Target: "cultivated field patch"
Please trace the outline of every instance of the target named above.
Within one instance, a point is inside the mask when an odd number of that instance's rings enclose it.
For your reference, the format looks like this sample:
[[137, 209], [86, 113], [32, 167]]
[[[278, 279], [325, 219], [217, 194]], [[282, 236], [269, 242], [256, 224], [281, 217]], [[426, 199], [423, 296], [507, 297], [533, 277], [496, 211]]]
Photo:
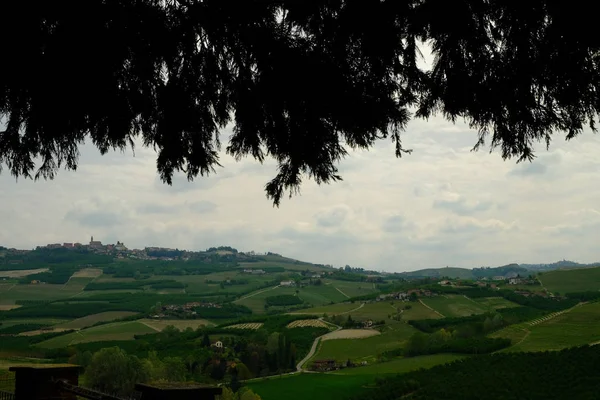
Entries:
[[71, 321], [61, 324], [54, 326], [58, 329], [64, 328], [65, 329], [82, 329], [93, 325], [99, 322], [105, 322], [127, 317], [137, 314], [136, 312], [122, 311], [107, 311], [109, 312], [104, 312], [90, 315], [80, 318], [75, 319]]
[[328, 326], [327, 324], [320, 320], [316, 319], [309, 319], [307, 320], [297, 320], [292, 322], [287, 325], [287, 328], [293, 328], [314, 327], [320, 327], [327, 328]]
[[520, 307], [520, 305], [512, 302], [501, 297], [487, 297], [485, 298], [476, 298], [472, 300], [482, 305], [483, 306], [487, 307], [491, 310], [495, 310], [505, 308]]
[[353, 310], [359, 307], [360, 303], [339, 303], [325, 306], [317, 307], [290, 313], [291, 314], [313, 314], [311, 315], [320, 314], [324, 314], [333, 315], [345, 313], [349, 311]]
[[225, 327], [228, 329], [240, 329], [257, 330], [265, 324], [261, 323], [241, 323], [243, 324], [238, 324], [232, 325]]
[[103, 273], [102, 269], [96, 268], [85, 268], [83, 269], [75, 272], [72, 276], [72, 278], [95, 278], [99, 276]]
[[129, 321], [106, 324], [81, 330], [47, 340], [36, 345], [42, 348], [60, 348], [81, 343], [100, 341], [120, 341], [133, 340], [135, 335], [139, 335], [155, 333], [155, 330], [140, 322], [136, 321]]
[[39, 268], [41, 269], [20, 270], [0, 271], [0, 278], [19, 278], [30, 275], [45, 272], [49, 270], [48, 268]]
[[24, 332], [19, 333], [18, 336], [35, 336], [46, 333], [52, 333], [63, 332], [68, 330], [70, 329], [64, 328], [48, 327], [50, 328], [30, 331]]
[[445, 296], [438, 296], [427, 298], [422, 298], [423, 303], [437, 311], [446, 317], [456, 317], [469, 316], [475, 314], [479, 314], [487, 312], [488, 308], [485, 306], [461, 295], [447, 295]]
[[9, 310], [21, 307], [20, 305], [16, 305], [12, 304], [14, 305], [0, 305], [0, 311], [9, 311]]
[[361, 339], [381, 335], [381, 332], [371, 329], [343, 329], [341, 330], [335, 331], [327, 334], [323, 336], [321, 340], [324, 341], [338, 339]]

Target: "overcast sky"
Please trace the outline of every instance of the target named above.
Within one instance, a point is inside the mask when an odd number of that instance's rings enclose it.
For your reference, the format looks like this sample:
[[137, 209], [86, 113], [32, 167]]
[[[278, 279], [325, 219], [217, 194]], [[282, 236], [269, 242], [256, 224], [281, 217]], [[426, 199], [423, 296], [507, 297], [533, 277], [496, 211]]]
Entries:
[[306, 181], [299, 196], [284, 200], [278, 210], [265, 196], [263, 186], [276, 174], [273, 160], [261, 165], [250, 159], [238, 162], [223, 154], [221, 160], [224, 167], [215, 175], [189, 182], [182, 176], [176, 178], [172, 187], [161, 183], [155, 169], [156, 154], [151, 149], [137, 148], [134, 157], [131, 151], [103, 156], [91, 145], [83, 146], [78, 172], [60, 171], [55, 181], [16, 180], [5, 171], [0, 176], [0, 245], [24, 249], [55, 242], [88, 242], [91, 236], [105, 243], [123, 242], [129, 247], [159, 246], [197, 250], [219, 245], [230, 245], [240, 250], [271, 251], [302, 260], [339, 266], [347, 264], [378, 270], [401, 271], [430, 267], [454, 266], [469, 267], [524, 263], [552, 262], [563, 258], [581, 262], [600, 261], [597, 250], [600, 237], [600, 157], [600, 137], [589, 132], [568, 143], [558, 134], [547, 153], [542, 145], [535, 162], [519, 164], [502, 160], [498, 153], [469, 151], [477, 139], [476, 132], [461, 123], [454, 125], [440, 118], [412, 121], [403, 136], [404, 147], [415, 149], [413, 154], [396, 160], [392, 141], [381, 141], [370, 151], [353, 152], [339, 165], [344, 182], [322, 186]]

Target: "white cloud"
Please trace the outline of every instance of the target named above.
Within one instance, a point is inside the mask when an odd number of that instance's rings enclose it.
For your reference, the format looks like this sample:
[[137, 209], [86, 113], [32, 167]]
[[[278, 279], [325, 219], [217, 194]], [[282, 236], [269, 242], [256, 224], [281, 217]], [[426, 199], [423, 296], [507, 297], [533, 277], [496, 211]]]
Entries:
[[597, 178], [600, 171], [600, 138], [588, 133], [567, 143], [557, 136], [548, 153], [539, 145], [538, 158], [530, 164], [502, 160], [498, 152], [470, 152], [477, 139], [476, 133], [461, 122], [454, 125], [439, 118], [410, 122], [402, 142], [415, 153], [395, 159], [391, 141], [379, 141], [372, 150], [352, 152], [339, 166], [344, 182], [319, 187], [306, 179], [300, 196], [284, 200], [279, 208], [274, 208], [264, 194], [264, 185], [276, 174], [276, 164], [270, 159], [263, 166], [248, 158], [238, 162], [223, 153], [217, 173], [188, 182], [185, 176], [177, 175], [171, 188], [159, 181], [156, 171], [156, 152], [139, 146], [134, 151], [114, 152], [102, 157], [89, 143], [82, 148], [78, 172], [61, 171], [54, 181], [16, 181], [5, 172], [0, 177], [0, 245], [30, 248], [36, 245], [64, 241], [86, 242], [91, 235], [105, 242], [121, 240], [131, 247], [158, 245], [199, 250], [216, 245], [233, 245], [241, 250], [274, 251], [304, 260], [342, 266], [346, 264], [376, 269], [402, 270], [451, 265], [468, 267], [516, 262], [547, 262], [564, 258], [587, 262], [598, 261], [597, 241], [600, 236], [600, 220], [597, 203], [600, 193]]

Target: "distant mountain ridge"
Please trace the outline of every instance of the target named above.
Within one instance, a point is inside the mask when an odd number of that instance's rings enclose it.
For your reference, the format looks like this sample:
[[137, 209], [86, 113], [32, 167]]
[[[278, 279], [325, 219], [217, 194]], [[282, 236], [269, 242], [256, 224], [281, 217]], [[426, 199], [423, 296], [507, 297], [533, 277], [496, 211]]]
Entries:
[[425, 278], [429, 277], [438, 278], [477, 279], [499, 277], [509, 278], [518, 275], [525, 276], [536, 272], [562, 269], [600, 267], [600, 262], [587, 264], [584, 264], [566, 260], [560, 261], [548, 264], [517, 264], [515, 263], [497, 267], [484, 267], [471, 269], [454, 267], [431, 268], [399, 273], [394, 274], [403, 278]]
[[596, 267], [600, 267], [600, 262], [596, 262], [587, 264], [583, 263], [579, 263], [572, 261], [567, 260], [563, 260], [548, 264], [518, 264], [521, 266], [529, 270], [536, 271], [546, 271], [558, 269], [581, 268]]

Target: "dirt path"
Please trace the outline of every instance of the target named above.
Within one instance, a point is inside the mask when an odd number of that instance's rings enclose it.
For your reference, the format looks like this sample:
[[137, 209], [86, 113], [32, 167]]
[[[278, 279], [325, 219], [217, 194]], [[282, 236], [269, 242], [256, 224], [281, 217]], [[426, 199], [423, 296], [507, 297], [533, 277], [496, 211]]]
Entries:
[[419, 302], [424, 306], [437, 314], [443, 318], [445, 318], [445, 316], [439, 312], [427, 305], [421, 300], [419, 298]]
[[481, 304], [468, 297], [465, 295], [463, 295], [464, 298], [478, 305], [482, 305]]
[[142, 320], [137, 321], [140, 322], [150, 328], [158, 332], [161, 332], [161, 330], [154, 326], [152, 326], [146, 322]]
[[261, 290], [242, 297], [237, 300], [242, 300], [247, 298], [252, 297], [256, 295], [267, 291], [276, 289], [277, 288], [281, 286], [279, 285], [277, 285], [277, 286]]
[[346, 314], [351, 313], [360, 309], [364, 307], [365, 303], [360, 303], [362, 304], [358, 307], [354, 309], [337, 314], [334, 315], [342, 315]]
[[[317, 349], [318, 345], [322, 338], [332, 332], [330, 332], [326, 334], [316, 338], [313, 343], [311, 348], [308, 354], [297, 364], [296, 368], [297, 372], [302, 372], [304, 371], [303, 366], [309, 359], [313, 357]], [[336, 329], [334, 332], [338, 331], [342, 329], [342, 327], [323, 320], [323, 318], [322, 317], [318, 319], [329, 325], [336, 327]]]
[[349, 296], [343, 292], [343, 291], [336, 287], [334, 288], [347, 298], [350, 298], [350, 296]]
[[[71, 296], [68, 297], [71, 298], [79, 296], [79, 295], [84, 293], [83, 289], [82, 291]], [[102, 275], [98, 275], [92, 279], [93, 280], [88, 283], [92, 283], [100, 276]], [[64, 287], [60, 289], [62, 290]], [[70, 281], [70, 278], [69, 279]], [[66, 287], [66, 284], [65, 285]], [[87, 284], [86, 285], [87, 287]], [[85, 286], [84, 287], [85, 289]]]

